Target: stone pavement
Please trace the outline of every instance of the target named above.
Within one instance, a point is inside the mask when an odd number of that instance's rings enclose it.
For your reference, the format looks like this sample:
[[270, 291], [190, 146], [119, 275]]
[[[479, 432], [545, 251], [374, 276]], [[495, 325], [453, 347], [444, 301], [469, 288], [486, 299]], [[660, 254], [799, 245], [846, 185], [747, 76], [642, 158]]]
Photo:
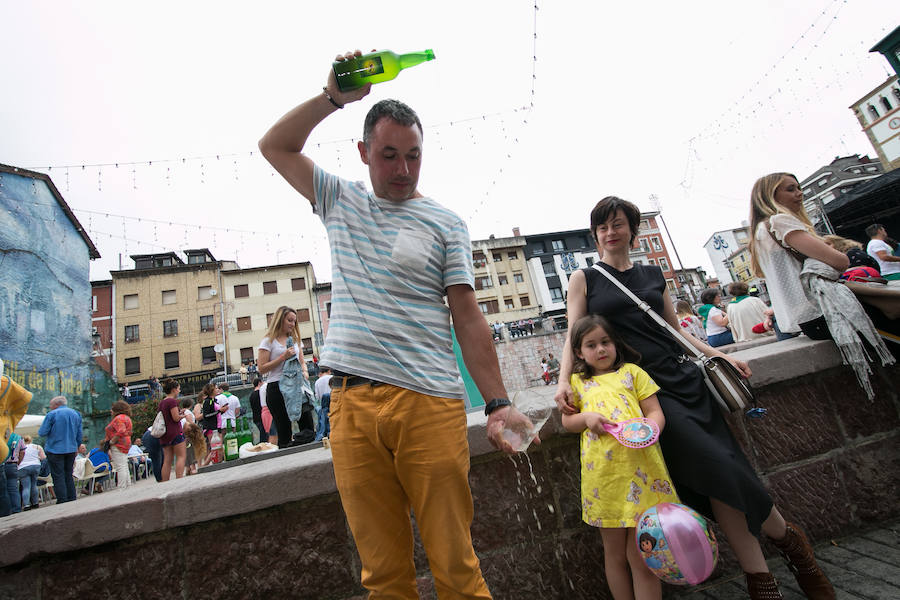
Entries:
[[[815, 547], [817, 559], [835, 587], [838, 600], [900, 600], [900, 521], [884, 527], [837, 539]], [[745, 579], [741, 576], [727, 581], [718, 581], [707, 586], [703, 585], [680, 592], [676, 590], [665, 596], [682, 600], [747, 600]], [[768, 560], [769, 567], [775, 574], [785, 600], [801, 600], [805, 598], [785, 564], [779, 557]]]

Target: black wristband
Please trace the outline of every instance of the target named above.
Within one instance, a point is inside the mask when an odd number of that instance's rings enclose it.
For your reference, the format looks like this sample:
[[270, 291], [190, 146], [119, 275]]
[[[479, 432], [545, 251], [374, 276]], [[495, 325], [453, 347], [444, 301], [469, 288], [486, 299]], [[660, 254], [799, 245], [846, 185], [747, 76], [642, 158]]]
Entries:
[[486, 416], [489, 415], [496, 410], [502, 407], [509, 406], [512, 404], [510, 400], [506, 398], [494, 398], [489, 401], [485, 406], [484, 412]]
[[327, 87], [323, 87], [323, 93], [332, 105], [339, 109], [345, 108], [344, 107], [344, 105], [337, 103], [333, 97], [330, 94], [327, 89]]

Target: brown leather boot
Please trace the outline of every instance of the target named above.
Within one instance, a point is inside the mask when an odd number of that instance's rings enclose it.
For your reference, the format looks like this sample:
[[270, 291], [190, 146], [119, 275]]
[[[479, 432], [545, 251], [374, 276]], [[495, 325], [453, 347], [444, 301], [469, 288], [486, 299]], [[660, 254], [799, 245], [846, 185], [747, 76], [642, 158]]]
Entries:
[[774, 576], [767, 571], [762, 573], [745, 573], [747, 584], [748, 595], [751, 600], [783, 600], [783, 596], [779, 590], [777, 582]]
[[829, 580], [817, 564], [810, 543], [801, 529], [795, 524], [788, 522], [785, 538], [778, 540], [772, 540], [774, 544], [782, 554], [801, 589], [810, 600], [836, 600], [835, 592]]

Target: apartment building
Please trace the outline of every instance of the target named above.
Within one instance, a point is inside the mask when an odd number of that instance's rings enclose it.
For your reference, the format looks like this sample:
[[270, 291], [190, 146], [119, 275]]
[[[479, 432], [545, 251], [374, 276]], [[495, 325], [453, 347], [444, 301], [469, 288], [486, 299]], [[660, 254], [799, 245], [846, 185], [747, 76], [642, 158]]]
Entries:
[[238, 267], [233, 261], [217, 261], [207, 249], [183, 250], [187, 263], [174, 252], [131, 256], [135, 264], [134, 269], [111, 272], [114, 292], [115, 344], [115, 372], [119, 383], [144, 382], [151, 376], [172, 377], [180, 382], [185, 393], [196, 391], [220, 370], [224, 357], [223, 310], [220, 293], [222, 285], [221, 269]]
[[472, 240], [472, 248], [475, 279], [475, 296], [478, 304], [489, 323], [514, 321], [539, 317], [541, 306], [537, 301], [525, 257], [526, 239], [515, 232], [514, 237], [498, 238], [491, 236], [488, 240]]
[[91, 355], [99, 366], [108, 374], [113, 375], [113, 340], [114, 328], [112, 280], [91, 281], [91, 330], [92, 348]]
[[315, 346], [321, 350], [324, 346], [324, 341], [327, 335], [330, 318], [331, 308], [332, 288], [331, 282], [319, 283], [312, 287], [316, 302], [319, 318], [320, 329], [317, 329], [315, 335]]
[[729, 268], [729, 258], [742, 247], [748, 246], [750, 240], [749, 227], [745, 222], [740, 228], [718, 231], [712, 234], [704, 245], [713, 266], [716, 277], [722, 285], [726, 285], [736, 280]]
[[804, 196], [804, 208], [819, 233], [834, 233], [834, 228], [829, 219], [828, 212], [832, 202], [845, 196], [861, 184], [883, 175], [884, 169], [880, 163], [867, 156], [853, 155], [837, 157], [829, 164], [821, 167], [800, 182]]
[[227, 358], [230, 371], [239, 368], [241, 364], [256, 359], [259, 343], [265, 335], [271, 318], [280, 306], [288, 306], [296, 310], [305, 357], [310, 360], [313, 354], [318, 354], [322, 342], [315, 332], [322, 331], [315, 291], [316, 283], [312, 265], [308, 262], [222, 271], [225, 310]]

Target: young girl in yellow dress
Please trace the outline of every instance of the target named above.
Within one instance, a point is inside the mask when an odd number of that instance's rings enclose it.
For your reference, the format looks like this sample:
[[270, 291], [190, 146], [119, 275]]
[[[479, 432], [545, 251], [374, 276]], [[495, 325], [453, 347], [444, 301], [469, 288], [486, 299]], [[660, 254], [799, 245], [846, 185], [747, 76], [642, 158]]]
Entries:
[[663, 430], [665, 419], [656, 396], [659, 389], [649, 375], [634, 363], [640, 360], [640, 355], [617, 337], [606, 320], [599, 315], [587, 315], [576, 322], [572, 329], [570, 339], [575, 360], [571, 382], [577, 414], [562, 415], [562, 422], [568, 431], [581, 433], [581, 461], [582, 517], [585, 522], [600, 529], [604, 547], [604, 566], [609, 587], [616, 600], [661, 598], [661, 581], [647, 568], [634, 540], [635, 528], [643, 511], [659, 502], [679, 502], [658, 445], [638, 449], [622, 446], [603, 427], [603, 423], [614, 423], [641, 416], [651, 419]]

